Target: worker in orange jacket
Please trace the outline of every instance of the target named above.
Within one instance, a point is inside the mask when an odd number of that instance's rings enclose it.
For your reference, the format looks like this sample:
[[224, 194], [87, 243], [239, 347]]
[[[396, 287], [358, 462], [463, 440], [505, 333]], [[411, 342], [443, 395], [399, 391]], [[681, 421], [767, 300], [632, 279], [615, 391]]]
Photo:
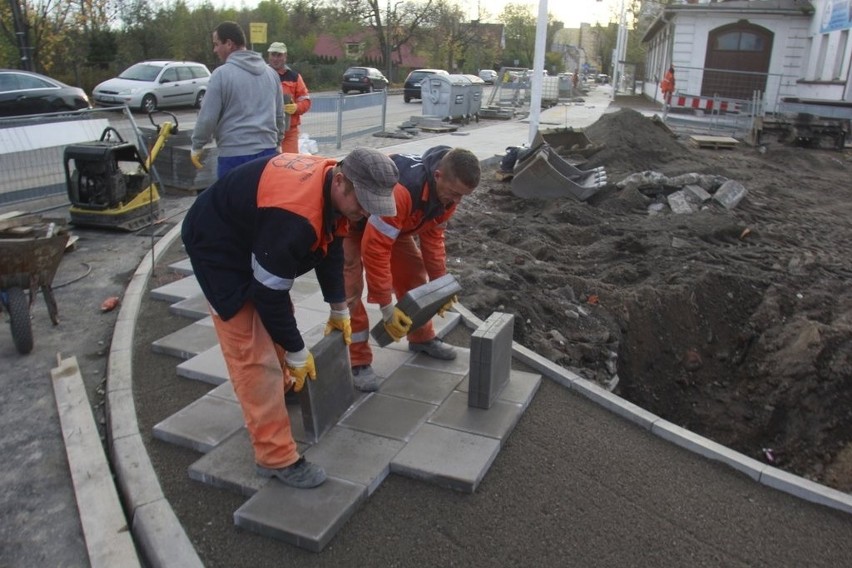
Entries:
[[391, 159], [374, 149], [355, 148], [340, 163], [332, 159], [300, 154], [282, 154], [249, 162], [231, 170], [197, 197], [182, 224], [182, 238], [197, 280], [209, 304], [214, 325], [235, 394], [241, 406], [253, 448], [258, 476], [273, 477], [288, 485], [299, 488], [315, 487], [327, 479], [324, 469], [299, 457], [285, 403], [285, 392], [292, 387], [298, 393], [308, 378], [316, 380], [316, 366], [297, 325], [290, 291], [297, 277], [313, 269], [326, 302], [331, 307], [326, 333], [339, 329], [347, 343], [351, 340], [350, 318], [345, 296], [342, 238], [351, 223], [358, 222], [367, 215], [395, 215], [395, 203], [392, 194], [399, 173]]
[[[478, 158], [467, 149], [438, 146], [428, 150], [421, 156], [398, 154], [389, 156], [399, 169], [399, 181], [394, 189], [396, 216], [371, 215], [361, 227], [353, 225], [344, 240], [344, 271], [347, 301], [352, 319], [352, 340], [350, 354], [354, 383], [357, 389], [364, 391], [376, 391], [381, 380], [372, 369], [372, 353], [369, 343], [369, 320], [362, 300], [365, 272], [367, 289], [367, 302], [379, 304], [386, 331], [396, 342], [407, 335], [409, 349], [438, 359], [451, 360], [456, 357], [455, 349], [437, 338], [431, 321], [411, 331], [411, 319], [394, 305], [393, 296], [400, 299], [409, 291], [446, 274], [445, 226], [463, 197], [473, 192], [480, 182], [480, 167]], [[451, 300], [442, 308], [441, 313], [453, 305]]]
[[670, 105], [672, 96], [675, 89], [675, 77], [673, 65], [671, 65], [660, 84], [660, 88], [666, 105]]
[[301, 122], [301, 116], [311, 108], [311, 100], [309, 92], [301, 74], [287, 65], [287, 46], [282, 42], [273, 42], [268, 49], [269, 64], [278, 74], [281, 82], [284, 100], [284, 111], [289, 117], [289, 126], [285, 133], [281, 146], [281, 151], [285, 153], [299, 153], [298, 141], [299, 137], [299, 126]]

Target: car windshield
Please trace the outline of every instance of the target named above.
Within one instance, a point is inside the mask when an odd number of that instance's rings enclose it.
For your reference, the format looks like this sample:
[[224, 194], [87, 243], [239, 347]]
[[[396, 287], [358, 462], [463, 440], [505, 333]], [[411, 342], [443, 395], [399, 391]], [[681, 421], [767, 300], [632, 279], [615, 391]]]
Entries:
[[139, 81], [154, 81], [159, 73], [162, 69], [162, 66], [140, 63], [132, 66], [121, 73], [118, 78]]

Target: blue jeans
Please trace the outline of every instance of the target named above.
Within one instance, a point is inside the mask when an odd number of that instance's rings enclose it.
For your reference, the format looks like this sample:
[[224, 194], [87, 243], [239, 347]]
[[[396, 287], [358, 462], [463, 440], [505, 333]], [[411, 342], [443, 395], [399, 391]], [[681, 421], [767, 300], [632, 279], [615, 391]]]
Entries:
[[221, 178], [230, 170], [242, 164], [258, 158], [271, 156], [277, 154], [277, 148], [271, 148], [252, 155], [231, 156], [225, 157], [218, 157], [217, 162], [217, 177]]

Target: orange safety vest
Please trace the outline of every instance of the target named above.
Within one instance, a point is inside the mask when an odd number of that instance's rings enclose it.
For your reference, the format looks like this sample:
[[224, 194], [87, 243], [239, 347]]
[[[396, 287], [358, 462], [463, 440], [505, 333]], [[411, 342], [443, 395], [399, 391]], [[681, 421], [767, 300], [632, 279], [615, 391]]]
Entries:
[[[274, 207], [293, 212], [308, 220], [318, 237], [312, 247], [312, 251], [321, 250], [324, 255], [335, 236], [344, 236], [348, 231], [348, 219], [342, 215], [335, 221], [324, 217], [327, 212], [324, 193], [321, 189], [327, 172], [337, 164], [337, 160], [304, 154], [280, 154], [269, 161], [262, 174], [258, 186], [257, 207]], [[330, 220], [334, 226], [327, 226]]]

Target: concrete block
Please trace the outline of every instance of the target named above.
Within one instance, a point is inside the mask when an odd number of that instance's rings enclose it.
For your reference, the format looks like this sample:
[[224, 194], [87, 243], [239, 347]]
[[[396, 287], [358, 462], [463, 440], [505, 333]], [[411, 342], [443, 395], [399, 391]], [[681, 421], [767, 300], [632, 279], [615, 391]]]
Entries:
[[153, 342], [151, 347], [154, 352], [173, 356], [185, 360], [189, 359], [217, 345], [218, 339], [214, 327], [196, 322]]
[[221, 345], [217, 344], [202, 352], [178, 364], [176, 368], [177, 375], [186, 378], [200, 381], [214, 385], [220, 385], [229, 381], [229, 375], [225, 361], [221, 349]]
[[380, 393], [372, 393], [340, 421], [340, 425], [349, 428], [402, 441], [408, 441], [414, 433], [436, 410], [437, 406], [416, 401], [387, 396]]
[[[445, 303], [461, 291], [461, 286], [452, 274], [448, 274], [409, 291], [396, 305], [412, 319], [412, 330], [421, 327], [431, 319]], [[378, 344], [383, 347], [393, 342], [392, 338], [388, 335], [384, 328], [383, 322], [381, 320], [371, 329], [371, 334]]]
[[303, 423], [308, 442], [316, 442], [337, 423], [341, 416], [350, 408], [356, 397], [351, 371], [348, 348], [344, 342], [341, 331], [334, 331], [309, 348], [314, 357], [317, 373], [317, 380], [307, 380], [305, 386], [299, 395]]
[[320, 486], [309, 490], [288, 487], [273, 479], [234, 513], [235, 525], [270, 538], [274, 538], [314, 552], [320, 552], [353, 514], [366, 496], [366, 488], [362, 485], [334, 478], [330, 478]]
[[683, 189], [684, 196], [690, 201], [698, 205], [700, 205], [712, 199], [712, 195], [700, 186], [698, 185], [685, 185]]
[[169, 268], [174, 272], [186, 276], [194, 274], [194, 271], [191, 264], [189, 258], [183, 258], [185, 259], [176, 262], [169, 265]]
[[671, 194], [667, 198], [667, 202], [673, 213], [678, 214], [690, 214], [696, 212], [696, 205], [689, 199], [688, 199], [683, 191], [679, 190]]
[[153, 436], [158, 439], [205, 453], [209, 451], [244, 426], [244, 418], [239, 404], [217, 397], [205, 395], [159, 423], [153, 427]]
[[391, 472], [418, 479], [467, 493], [473, 493], [476, 489], [499, 452], [500, 442], [496, 439], [426, 423], [391, 462]]
[[469, 407], [467, 403], [467, 396], [463, 393], [456, 391], [441, 405], [429, 419], [428, 423], [497, 439], [502, 443], [507, 439], [522, 414], [521, 405], [498, 400], [488, 410]]
[[379, 390], [382, 394], [438, 405], [442, 403], [460, 383], [462, 376], [457, 374], [437, 372], [423, 368], [404, 365], [396, 370], [381, 386]]
[[325, 434], [319, 442], [308, 449], [304, 454], [307, 459], [322, 466], [329, 476], [365, 486], [369, 495], [375, 491], [390, 472], [390, 462], [406, 444], [400, 441], [340, 427], [335, 427]]
[[747, 195], [747, 190], [740, 182], [733, 180], [728, 180], [720, 186], [713, 196], [713, 200], [719, 203], [727, 209], [732, 209], [737, 206], [742, 199]]
[[178, 302], [187, 298], [203, 294], [195, 276], [187, 276], [178, 280], [151, 290], [150, 294], [152, 299], [167, 301], [171, 303]]
[[172, 313], [179, 316], [197, 320], [210, 316], [209, 304], [203, 294], [199, 294], [179, 301], [171, 305], [168, 310]]
[[253, 449], [246, 428], [240, 428], [203, 456], [189, 466], [188, 471], [190, 479], [218, 488], [227, 490], [248, 497], [253, 495], [268, 483], [269, 479], [257, 475]]
[[148, 504], [136, 510], [133, 521], [132, 532], [135, 541], [141, 550], [146, 560], [146, 566], [153, 568], [164, 568], [178, 566], [182, 568], [203, 568], [203, 564], [168, 501], [164, 499]]
[[508, 382], [511, 368], [514, 315], [494, 312], [471, 334], [470, 369], [468, 385], [468, 404], [473, 407], [489, 409]]

